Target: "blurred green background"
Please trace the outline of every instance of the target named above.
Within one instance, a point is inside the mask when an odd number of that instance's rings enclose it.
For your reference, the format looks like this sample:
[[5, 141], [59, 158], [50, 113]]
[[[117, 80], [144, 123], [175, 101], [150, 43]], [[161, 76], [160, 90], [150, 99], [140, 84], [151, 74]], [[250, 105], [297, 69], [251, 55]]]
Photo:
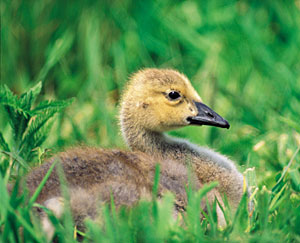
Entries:
[[[39, 99], [61, 99], [76, 97], [76, 101], [58, 116], [44, 146], [54, 151], [62, 150], [69, 146], [83, 144], [107, 147], [126, 147], [119, 132], [117, 117], [119, 97], [123, 87], [131, 73], [145, 67], [174, 68], [184, 73], [189, 77], [207, 105], [212, 107], [230, 122], [231, 126], [230, 130], [206, 127], [190, 127], [171, 132], [174, 135], [187, 138], [198, 144], [211, 147], [227, 155], [241, 165], [241, 170], [251, 167], [256, 167], [257, 183], [271, 186], [275, 184], [274, 176], [285, 167], [300, 143], [300, 0], [286, 1], [249, 1], [244, 0], [176, 1], [167, 0], [153, 1], [133, 1], [125, 0], [103, 1], [32, 1], [2, 0], [1, 5], [1, 83], [7, 84], [15, 93], [20, 94], [41, 80], [43, 81], [43, 92]], [[11, 131], [2, 107], [0, 110], [0, 128], [6, 138], [10, 141]], [[294, 171], [294, 176], [299, 176], [299, 167], [300, 159], [298, 155], [290, 170]]]

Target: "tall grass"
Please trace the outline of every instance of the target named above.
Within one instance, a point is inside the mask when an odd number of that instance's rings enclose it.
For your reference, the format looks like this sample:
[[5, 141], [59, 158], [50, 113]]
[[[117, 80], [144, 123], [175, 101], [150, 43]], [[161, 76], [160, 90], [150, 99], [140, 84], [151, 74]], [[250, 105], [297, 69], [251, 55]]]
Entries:
[[[176, 68], [187, 75], [206, 103], [231, 122], [231, 129], [227, 131], [206, 127], [190, 127], [171, 132], [172, 135], [184, 137], [198, 144], [211, 147], [230, 157], [237, 162], [252, 187], [255, 209], [249, 213], [242, 202], [239, 212], [225, 229], [214, 228], [213, 214], [200, 224], [194, 224], [189, 213], [182, 220], [174, 221], [167, 213], [171, 206], [172, 196], [168, 195], [160, 202], [143, 202], [132, 210], [120, 210], [113, 218], [108, 208], [104, 208], [103, 214], [108, 228], [104, 229], [89, 222], [86, 239], [145, 241], [224, 241], [300, 241], [300, 195], [300, 157], [298, 151], [300, 144], [300, 1], [257, 1], [243, 0], [218, 1], [140, 1], [75, 1], [71, 4], [63, 1], [33, 1], [3, 0], [1, 5], [1, 83], [6, 84], [15, 94], [21, 94], [42, 81], [43, 87], [36, 103], [49, 99], [63, 100], [75, 96], [77, 101], [61, 112], [53, 121], [52, 133], [45, 133], [45, 142], [32, 147], [29, 143], [22, 144], [27, 148], [28, 156], [21, 153], [18, 146], [23, 137], [16, 138], [16, 127], [11, 126], [11, 119], [4, 106], [0, 106], [0, 130], [2, 134], [0, 161], [1, 165], [0, 188], [0, 231], [2, 239], [16, 241], [22, 238], [39, 241], [45, 240], [36, 222], [30, 215], [27, 195], [8, 195], [5, 189], [7, 181], [16, 180], [25, 174], [14, 166], [20, 164], [33, 165], [50, 155], [71, 145], [84, 144], [105, 147], [125, 147], [120, 136], [117, 123], [118, 101], [124, 84], [132, 72], [144, 67], [161, 67]], [[55, 221], [61, 241], [74, 230], [67, 221]], [[195, 192], [190, 206], [195, 210], [193, 202], [202, 192]], [[157, 207], [157, 214], [153, 214], [153, 207]]]

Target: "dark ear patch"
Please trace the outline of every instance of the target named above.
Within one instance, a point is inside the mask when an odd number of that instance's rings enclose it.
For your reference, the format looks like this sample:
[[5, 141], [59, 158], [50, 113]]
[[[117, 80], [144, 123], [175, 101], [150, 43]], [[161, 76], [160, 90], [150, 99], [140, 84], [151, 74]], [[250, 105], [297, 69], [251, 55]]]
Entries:
[[144, 103], [143, 102], [142, 106], [145, 110], [149, 105], [150, 104]]

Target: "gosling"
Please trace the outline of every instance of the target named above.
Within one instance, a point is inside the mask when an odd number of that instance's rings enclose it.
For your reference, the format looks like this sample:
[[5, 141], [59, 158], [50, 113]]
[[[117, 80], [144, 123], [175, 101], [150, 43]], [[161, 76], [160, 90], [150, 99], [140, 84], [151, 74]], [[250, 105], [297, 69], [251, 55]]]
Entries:
[[[223, 206], [222, 197], [225, 193], [234, 214], [243, 193], [243, 177], [236, 168], [233, 162], [224, 156], [206, 148], [200, 147], [187, 141], [164, 134], [167, 131], [191, 125], [201, 126], [206, 125], [224, 128], [229, 128], [229, 123], [219, 115], [203, 103], [200, 97], [191, 84], [187, 77], [177, 71], [169, 69], [156, 69], [152, 68], [139, 71], [132, 76], [124, 90], [121, 102], [119, 121], [123, 137], [131, 151], [97, 149], [93, 148], [74, 148], [55, 156], [41, 166], [33, 170], [27, 177], [27, 186], [31, 194], [33, 193], [54, 161], [58, 159], [61, 163], [70, 191], [70, 203], [74, 218], [75, 224], [83, 226], [83, 221], [87, 216], [96, 220], [99, 202], [109, 202], [112, 193], [117, 206], [132, 206], [142, 198], [146, 198], [151, 196], [156, 163], [159, 162], [161, 168], [159, 190], [159, 196], [170, 190], [175, 196], [175, 213], [184, 210], [187, 203], [185, 188], [188, 182], [188, 170], [192, 167], [192, 186], [196, 189], [200, 189], [204, 184], [217, 181], [220, 185], [208, 193], [208, 200], [211, 204], [216, 197]], [[46, 183], [37, 200], [52, 210], [59, 217], [62, 212], [60, 181], [55, 170]], [[226, 224], [221, 210], [217, 206], [218, 222], [221, 227]], [[43, 218], [43, 225], [44, 229], [51, 231], [47, 218]], [[201, 202], [201, 206], [205, 211], [205, 203]]]

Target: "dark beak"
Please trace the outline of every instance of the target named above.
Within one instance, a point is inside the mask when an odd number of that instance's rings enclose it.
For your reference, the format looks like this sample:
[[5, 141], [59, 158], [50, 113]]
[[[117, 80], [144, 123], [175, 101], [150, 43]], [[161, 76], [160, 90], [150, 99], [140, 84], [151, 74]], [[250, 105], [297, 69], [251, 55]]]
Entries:
[[192, 117], [188, 117], [187, 119], [190, 123], [192, 125], [206, 125], [218, 127], [225, 128], [229, 129], [230, 126], [228, 122], [210, 108], [204, 104], [199, 102], [194, 102], [198, 110], [198, 114], [196, 116]]

